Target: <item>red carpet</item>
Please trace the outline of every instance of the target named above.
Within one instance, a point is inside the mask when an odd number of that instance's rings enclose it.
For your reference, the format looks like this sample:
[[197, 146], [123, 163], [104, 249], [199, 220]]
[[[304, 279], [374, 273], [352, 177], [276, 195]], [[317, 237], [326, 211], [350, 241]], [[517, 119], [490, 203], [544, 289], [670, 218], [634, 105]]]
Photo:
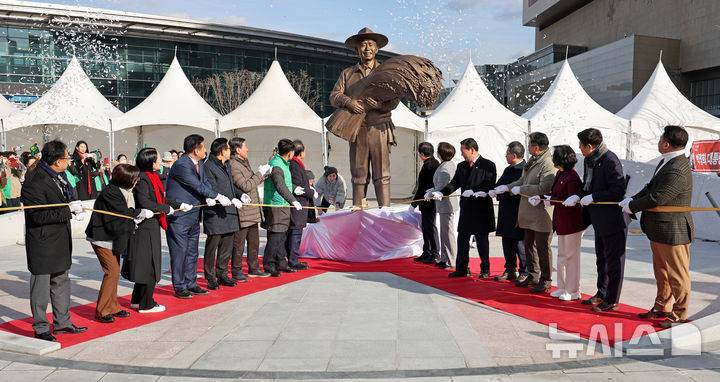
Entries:
[[[605, 325], [611, 344], [630, 339], [638, 326], [651, 322], [637, 318], [636, 314], [645, 310], [623, 304], [614, 312], [599, 314], [593, 313], [588, 306], [582, 305], [579, 301], [563, 302], [546, 295], [531, 295], [527, 288], [518, 288], [508, 282], [497, 282], [491, 279], [481, 280], [474, 278], [451, 279], [447, 277], [448, 271], [404, 259], [367, 263], [352, 263], [307, 259], [312, 269], [292, 274], [284, 274], [278, 278], [256, 278], [232, 288], [224, 287], [205, 296], [198, 296], [189, 300], [181, 300], [174, 298], [171, 285], [156, 289], [155, 298], [157, 302], [166, 306], [167, 311], [157, 314], [140, 314], [132, 310], [130, 317], [116, 320], [113, 324], [102, 324], [94, 321], [95, 303], [73, 307], [71, 312], [74, 325], [89, 327], [88, 332], [76, 335], [57, 335], [63, 347], [70, 346], [214, 305], [326, 272], [388, 272], [503, 311], [546, 325], [556, 323], [560, 330], [579, 334], [585, 338], [589, 338], [592, 326], [598, 324]], [[33, 336], [32, 321], [29, 317], [0, 324], [0, 329], [27, 336]], [[491, 274], [500, 274], [503, 270], [504, 258], [491, 258]], [[471, 268], [475, 273], [479, 268], [479, 259], [471, 259]], [[120, 298], [121, 306], [129, 307], [130, 295]], [[615, 324], [622, 324], [621, 336], [615, 337]], [[199, 269], [203, 266], [200, 260]]]

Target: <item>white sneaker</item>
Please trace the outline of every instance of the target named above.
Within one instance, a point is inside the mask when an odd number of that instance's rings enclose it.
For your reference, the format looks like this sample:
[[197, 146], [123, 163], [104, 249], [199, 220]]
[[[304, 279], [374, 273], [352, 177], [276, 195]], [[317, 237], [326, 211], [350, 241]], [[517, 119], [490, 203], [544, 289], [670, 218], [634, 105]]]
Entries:
[[550, 293], [550, 296], [553, 297], [557, 298], [566, 292], [563, 290], [558, 289]]
[[144, 310], [139, 310], [139, 313], [157, 313], [164, 312], [166, 309], [164, 305], [156, 304], [153, 308]]
[[139, 308], [139, 304], [131, 304], [130, 307], [132, 309], [138, 310]]
[[557, 297], [560, 299], [558, 300], [565, 301], [579, 300], [581, 297], [580, 293], [570, 293], [566, 292]]

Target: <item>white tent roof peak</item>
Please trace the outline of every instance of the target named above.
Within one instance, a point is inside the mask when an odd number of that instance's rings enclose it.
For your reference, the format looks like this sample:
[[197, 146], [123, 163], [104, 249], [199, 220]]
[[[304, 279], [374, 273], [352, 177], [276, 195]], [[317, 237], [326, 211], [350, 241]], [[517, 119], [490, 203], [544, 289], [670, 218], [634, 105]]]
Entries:
[[527, 121], [506, 108], [490, 93], [471, 60], [469, 60], [462, 76], [445, 100], [435, 109], [428, 119], [429, 129], [433, 130], [449, 128], [454, 126], [483, 125], [497, 125], [509, 129], [520, 129], [524, 132], [527, 126]]
[[249, 127], [272, 126], [282, 126], [309, 130], [322, 133], [322, 120], [305, 102], [295, 91], [282, 70], [278, 61], [274, 60], [265, 76], [255, 91], [240, 105], [230, 113], [220, 118], [219, 123], [220, 131], [225, 131]]
[[545, 93], [523, 116], [531, 121], [531, 130], [547, 133], [551, 144], [567, 144], [574, 145], [577, 141], [577, 133], [588, 128], [595, 128], [600, 130], [608, 147], [622, 158], [626, 157], [627, 144], [626, 139], [629, 122], [605, 109], [594, 101], [585, 91], [575, 76], [567, 60], [566, 59], [551, 85]]
[[145, 100], [122, 116], [113, 119], [113, 129], [118, 130], [138, 126], [161, 125], [173, 125], [188, 126], [215, 132], [216, 120], [220, 116], [197, 92], [185, 74], [177, 59], [174, 57], [162, 80]]
[[425, 131], [425, 119], [419, 116], [413, 112], [406, 106], [401, 102], [400, 102], [396, 108], [392, 111], [391, 116], [393, 122], [396, 127], [409, 129], [419, 131]]
[[42, 97], [24, 109], [4, 119], [5, 130], [10, 130], [22, 127], [40, 125], [71, 125], [87, 127], [105, 131], [109, 131], [110, 127], [109, 119], [123, 114], [119, 110], [103, 97], [83, 70], [77, 58], [73, 57], [59, 79]]
[[642, 120], [659, 125], [673, 124], [696, 128], [720, 133], [720, 120], [696, 106], [681, 93], [672, 81], [660, 59], [652, 75], [635, 98], [616, 114], [627, 119], [638, 120]]

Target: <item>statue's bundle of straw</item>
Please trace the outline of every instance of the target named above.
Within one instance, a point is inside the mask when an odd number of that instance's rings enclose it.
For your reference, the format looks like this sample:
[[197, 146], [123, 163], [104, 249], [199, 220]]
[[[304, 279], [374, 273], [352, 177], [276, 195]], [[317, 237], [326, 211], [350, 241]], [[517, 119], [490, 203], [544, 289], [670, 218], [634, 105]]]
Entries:
[[[423, 107], [430, 107], [435, 103], [442, 89], [442, 72], [436, 68], [430, 60], [421, 57], [409, 55], [400, 55], [387, 60], [377, 68], [366, 78], [354, 84], [347, 89], [347, 95], [362, 102], [370, 97], [379, 102], [385, 102], [402, 98], [407, 98], [411, 99]], [[338, 109], [331, 115], [326, 125], [329, 131], [338, 136], [349, 141], [354, 141], [357, 131], [361, 126], [366, 113], [355, 114], [345, 109]]]

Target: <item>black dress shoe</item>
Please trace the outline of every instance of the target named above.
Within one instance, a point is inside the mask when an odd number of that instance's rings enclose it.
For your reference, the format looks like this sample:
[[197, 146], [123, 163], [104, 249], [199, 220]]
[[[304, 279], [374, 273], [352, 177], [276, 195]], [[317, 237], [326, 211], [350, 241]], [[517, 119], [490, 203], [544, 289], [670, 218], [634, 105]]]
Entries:
[[533, 280], [532, 277], [528, 276], [524, 276], [524, 278], [522, 275], [515, 280], [515, 286], [518, 287], [525, 287], [531, 284]]
[[479, 279], [485, 279], [490, 277], [489, 274], [489, 272], [481, 272], [478, 276]]
[[423, 262], [429, 258], [430, 256], [427, 254], [422, 254], [421, 256], [417, 257], [414, 258], [413, 261], [418, 262]]
[[511, 281], [517, 279], [517, 275], [514, 271], [510, 272], [506, 270], [503, 274], [496, 276], [495, 279], [497, 281], [504, 281], [506, 280]]
[[77, 334], [82, 333], [86, 331], [87, 331], [87, 327], [79, 327], [72, 324], [68, 327], [59, 329], [55, 329], [54, 328], [53, 333], [58, 333]]
[[426, 264], [434, 264], [436, 260], [434, 256], [429, 256], [429, 257], [425, 259], [420, 261], [421, 263]]
[[539, 282], [532, 288], [530, 292], [533, 293], [546, 293], [550, 291], [551, 287], [551, 283], [549, 282]]
[[270, 273], [261, 271], [259, 270], [253, 270], [248, 272], [248, 277], [255, 278], [262, 278], [269, 277], [270, 275]]
[[452, 272], [447, 276], [451, 278], [456, 278], [467, 277], [471, 276], [471, 273], [468, 271], [461, 271], [457, 270], [453, 272]]
[[617, 304], [611, 304], [604, 302], [603, 302], [598, 305], [594, 306], [592, 309], [593, 312], [601, 312], [612, 311], [616, 309], [617, 308]]
[[113, 314], [113, 316], [121, 318], [126, 318], [130, 316], [130, 314], [128, 311], [124, 310], [120, 310], [120, 311]]
[[196, 287], [188, 288], [188, 292], [189, 292], [196, 295], [205, 295], [209, 293], [208, 291], [204, 289], [199, 287], [200, 286], [194, 286]]
[[278, 277], [282, 274], [278, 271], [274, 270], [270, 272], [270, 276], [273, 277]]
[[210, 290], [218, 290], [219, 288], [219, 284], [217, 282], [213, 282], [209, 281], [207, 285], [207, 289]]
[[658, 324], [659, 327], [663, 329], [668, 329], [674, 326], [690, 322], [690, 320], [685, 320], [677, 319], [673, 317], [668, 317], [666, 320], [662, 321]]
[[450, 265], [448, 263], [444, 262], [438, 262], [437, 264], [436, 262], [436, 267], [440, 268], [441, 269], [446, 269], [450, 267]]
[[284, 268], [280, 268], [279, 271], [285, 273], [294, 273], [298, 272], [294, 269], [290, 267], [282, 267]]
[[593, 296], [592, 297], [581, 301], [582, 304], [587, 305], [598, 305], [602, 303], [603, 303], [603, 299], [599, 296], [597, 294]]
[[513, 281], [517, 279], [519, 277], [517, 273], [513, 271], [508, 274], [507, 279], [509, 281]]
[[308, 266], [304, 264], [300, 263], [296, 263], [298, 264], [293, 264], [289, 266], [291, 268], [298, 271], [303, 270], [307, 270], [308, 268]]
[[176, 291], [174, 295], [176, 298], [185, 299], [190, 299], [193, 297], [191, 293], [187, 290], [182, 290], [180, 291]]
[[232, 287], [236, 286], [236, 282], [226, 277], [222, 277], [218, 279], [218, 283], [223, 286]]
[[670, 318], [672, 317], [672, 313], [668, 312], [664, 312], [658, 311], [653, 308], [647, 312], [638, 314], [638, 317], [642, 319], [653, 319], [666, 318]]
[[96, 321], [102, 323], [111, 323], [115, 321], [115, 319], [113, 315], [107, 315], [105, 316], [99, 316], [95, 318]]
[[46, 341], [55, 342], [57, 341], [55, 337], [48, 331], [48, 332], [39, 333], [35, 333], [34, 337], [38, 339], [44, 340]]

